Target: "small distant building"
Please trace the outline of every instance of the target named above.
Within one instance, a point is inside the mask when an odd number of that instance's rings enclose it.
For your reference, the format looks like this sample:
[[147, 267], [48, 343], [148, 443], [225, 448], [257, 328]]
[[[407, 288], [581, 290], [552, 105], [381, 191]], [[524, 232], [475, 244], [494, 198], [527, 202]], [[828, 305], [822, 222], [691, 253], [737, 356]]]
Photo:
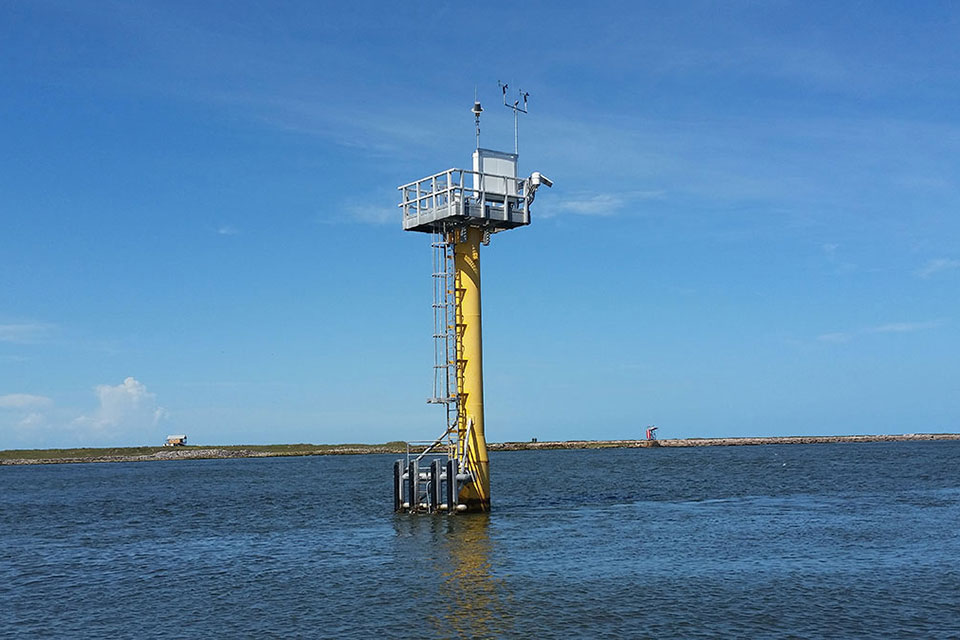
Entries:
[[164, 446], [185, 446], [186, 442], [187, 436], [183, 434], [176, 435], [168, 435], [166, 439]]

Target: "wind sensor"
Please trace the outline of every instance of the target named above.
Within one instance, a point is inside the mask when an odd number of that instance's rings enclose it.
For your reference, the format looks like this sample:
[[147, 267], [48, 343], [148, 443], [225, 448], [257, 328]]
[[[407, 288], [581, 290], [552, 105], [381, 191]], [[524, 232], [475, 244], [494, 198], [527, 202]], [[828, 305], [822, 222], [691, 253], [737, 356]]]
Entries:
[[[497, 81], [502, 93], [504, 106], [513, 110], [514, 115], [515, 133], [515, 149], [513, 153], [518, 154], [518, 119], [519, 113], [528, 114], [527, 107], [529, 93], [522, 90], [518, 91], [518, 98], [512, 104], [508, 104], [507, 92], [510, 85]], [[522, 100], [523, 106], [519, 106]]]

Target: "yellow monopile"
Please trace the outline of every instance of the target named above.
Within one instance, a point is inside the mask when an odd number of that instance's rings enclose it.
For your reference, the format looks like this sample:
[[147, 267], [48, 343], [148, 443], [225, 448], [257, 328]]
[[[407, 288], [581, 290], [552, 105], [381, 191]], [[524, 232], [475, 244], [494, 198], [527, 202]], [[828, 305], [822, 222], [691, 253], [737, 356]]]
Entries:
[[484, 432], [482, 345], [481, 312], [480, 245], [483, 231], [476, 227], [468, 227], [463, 235], [460, 230], [454, 232], [457, 306], [457, 328], [458, 385], [460, 394], [458, 400], [459, 417], [458, 436], [461, 443], [465, 441], [467, 467], [473, 478], [460, 489], [458, 503], [466, 505], [468, 511], [488, 511], [490, 506], [489, 462]]

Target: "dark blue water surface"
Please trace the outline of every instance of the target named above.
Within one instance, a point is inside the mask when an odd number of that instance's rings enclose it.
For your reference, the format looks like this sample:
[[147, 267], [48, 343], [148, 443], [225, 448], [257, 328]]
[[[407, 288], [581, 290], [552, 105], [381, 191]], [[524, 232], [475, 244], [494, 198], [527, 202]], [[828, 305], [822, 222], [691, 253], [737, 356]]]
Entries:
[[311, 638], [506, 637], [529, 638], [960, 638], [960, 441], [497, 453], [492, 455], [494, 511], [490, 516], [400, 516], [392, 513], [392, 456], [355, 456], [0, 467], [0, 638]]

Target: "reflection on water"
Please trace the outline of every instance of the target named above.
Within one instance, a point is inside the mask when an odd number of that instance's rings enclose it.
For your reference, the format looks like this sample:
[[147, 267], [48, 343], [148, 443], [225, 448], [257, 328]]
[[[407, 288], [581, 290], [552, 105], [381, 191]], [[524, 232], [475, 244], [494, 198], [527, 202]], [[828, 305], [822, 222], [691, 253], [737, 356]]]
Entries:
[[427, 586], [426, 590], [437, 595], [427, 599], [432, 610], [419, 612], [439, 637], [504, 637], [514, 628], [510, 605], [511, 598], [507, 583], [492, 573], [492, 556], [495, 551], [489, 534], [490, 514], [465, 514], [455, 516], [433, 515], [398, 515], [396, 521], [398, 537], [406, 544], [430, 545], [430, 551], [420, 550], [421, 557], [428, 556], [431, 565], [427, 574], [436, 576], [435, 584]]

